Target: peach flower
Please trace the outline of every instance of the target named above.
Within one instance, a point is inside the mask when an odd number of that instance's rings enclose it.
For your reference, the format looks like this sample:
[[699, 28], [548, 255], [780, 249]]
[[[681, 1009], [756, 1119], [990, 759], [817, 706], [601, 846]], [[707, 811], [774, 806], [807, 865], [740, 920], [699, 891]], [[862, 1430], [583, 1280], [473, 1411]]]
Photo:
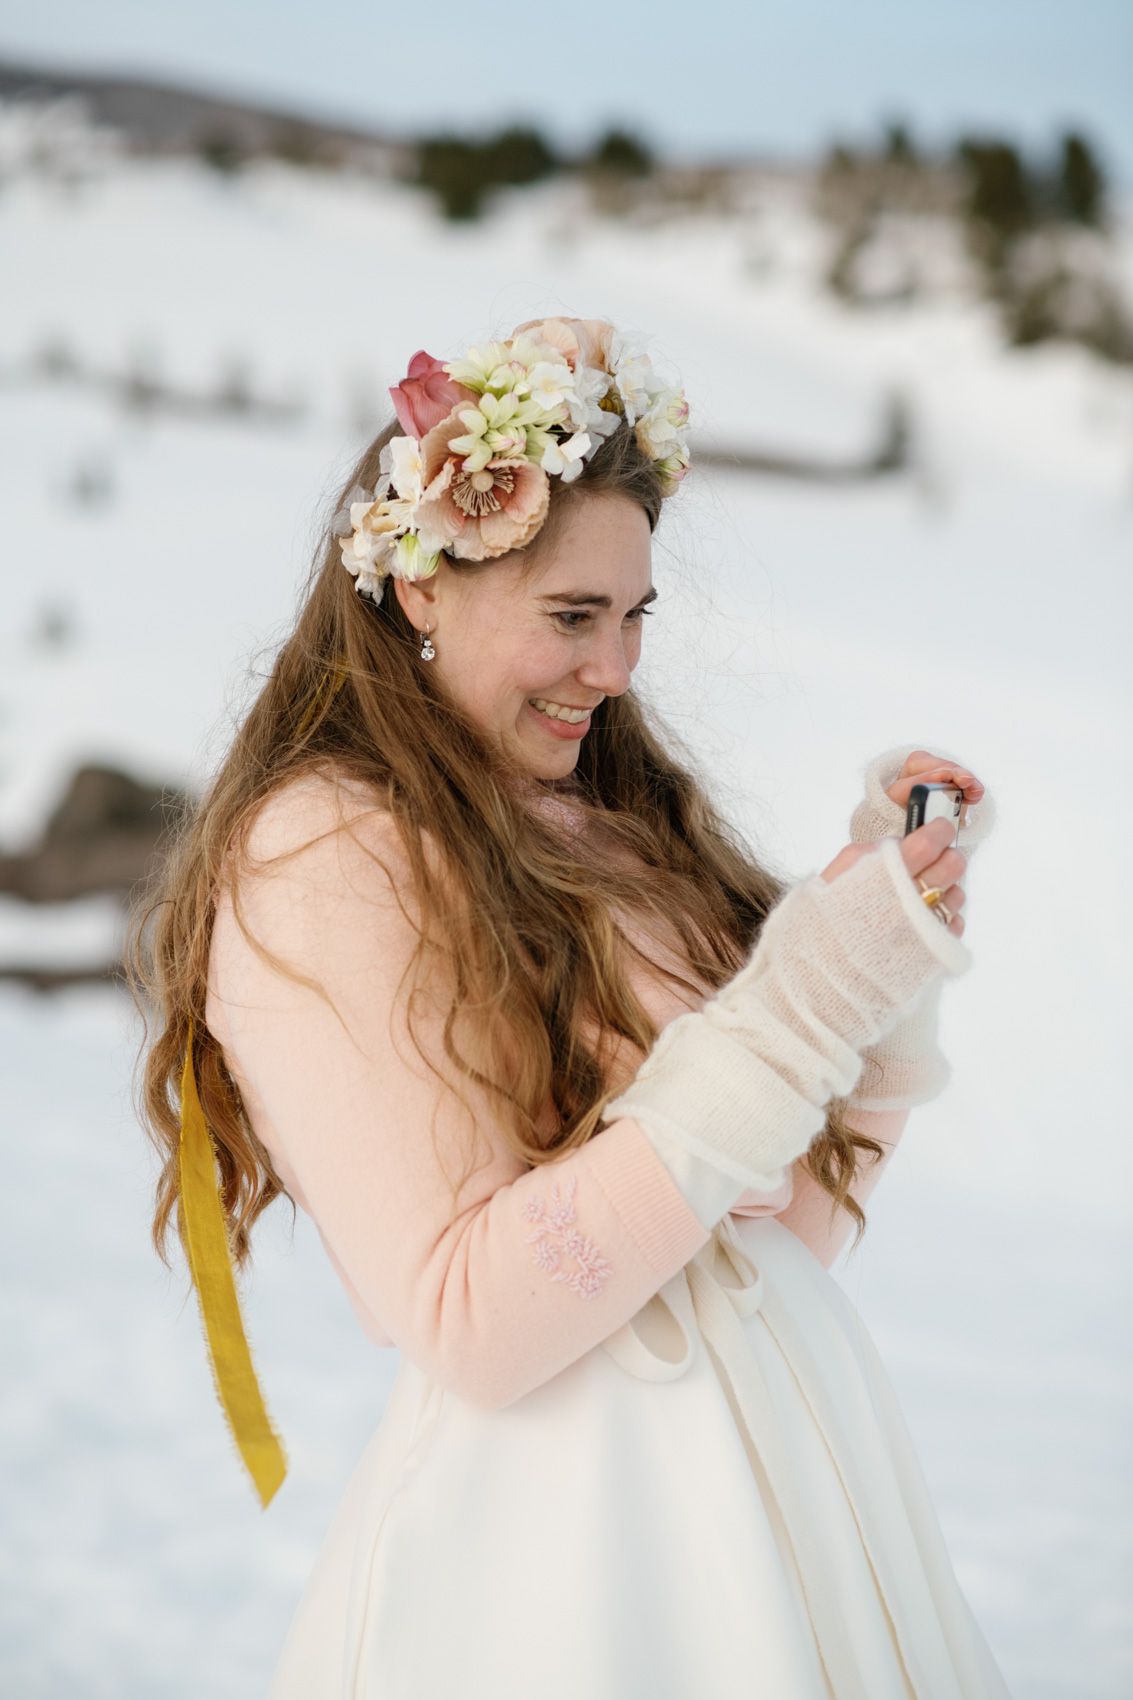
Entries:
[[411, 358], [406, 377], [389, 390], [399, 422], [409, 436], [420, 439], [456, 406], [477, 399], [472, 393], [452, 380], [444, 370], [444, 363], [431, 356], [424, 350], [419, 350]]
[[542, 525], [549, 507], [549, 479], [543, 469], [524, 458], [496, 456], [476, 471], [463, 470], [464, 455], [452, 447], [453, 440], [465, 436], [465, 423], [460, 416], [464, 401], [427, 433], [422, 442], [423, 488], [415, 523], [456, 559], [483, 560], [500, 556], [529, 542]]
[[596, 319], [560, 318], [528, 321], [515, 328], [514, 337], [529, 331], [533, 340], [545, 343], [558, 350], [573, 371], [581, 365], [607, 370], [610, 342], [614, 327], [609, 321]]

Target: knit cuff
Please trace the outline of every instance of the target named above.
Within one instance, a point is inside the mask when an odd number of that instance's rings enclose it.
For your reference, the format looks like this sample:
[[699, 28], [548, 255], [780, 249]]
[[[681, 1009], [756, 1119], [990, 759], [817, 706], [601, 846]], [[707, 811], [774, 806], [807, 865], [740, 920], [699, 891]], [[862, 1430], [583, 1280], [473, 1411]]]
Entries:
[[883, 837], [878, 847], [878, 852], [891, 879], [899, 900], [909, 920], [927, 946], [938, 958], [948, 974], [956, 976], [972, 967], [973, 958], [969, 947], [939, 919], [927, 903], [905, 864], [898, 838]]
[[951, 1066], [939, 1047], [939, 1015], [943, 981], [938, 979], [925, 988], [924, 993], [883, 1038], [862, 1051], [863, 1069], [847, 1100], [848, 1106], [865, 1110], [889, 1110], [926, 1104], [941, 1095], [951, 1078]]
[[[855, 809], [849, 823], [852, 842], [871, 842], [887, 836], [904, 837], [906, 810], [887, 795], [886, 790], [898, 777], [909, 755], [924, 744], [910, 743], [897, 746], [874, 757], [863, 769], [864, 796]], [[970, 854], [993, 830], [997, 817], [997, 808], [990, 789], [986, 789], [979, 802], [968, 807], [966, 820], [959, 830], [956, 841], [957, 847]], [[944, 760], [959, 762], [960, 758], [947, 751], [935, 750]]]

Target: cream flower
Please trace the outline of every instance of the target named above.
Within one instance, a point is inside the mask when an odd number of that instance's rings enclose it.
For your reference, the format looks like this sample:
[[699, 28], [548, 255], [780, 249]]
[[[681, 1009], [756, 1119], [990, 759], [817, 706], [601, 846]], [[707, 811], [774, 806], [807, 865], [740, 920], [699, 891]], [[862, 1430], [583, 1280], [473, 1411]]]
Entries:
[[672, 454], [656, 463], [662, 482], [662, 496], [667, 497], [673, 494], [689, 469], [690, 460], [687, 448], [681, 444]]
[[528, 379], [531, 399], [545, 414], [561, 413], [568, 405], [574, 389], [572, 369], [564, 362], [543, 360], [532, 366]]
[[478, 394], [486, 392], [501, 396], [512, 389], [523, 398], [530, 394], [530, 372], [542, 363], [563, 364], [561, 357], [554, 347], [531, 338], [516, 336], [508, 343], [493, 342], [484, 346], [470, 348], [464, 358], [446, 363], [444, 369], [455, 382]]
[[632, 426], [649, 407], [652, 399], [660, 387], [647, 352], [638, 340], [631, 340], [616, 331], [610, 341], [610, 356], [615, 384], [624, 406], [626, 421]]
[[561, 444], [552, 442], [545, 448], [540, 464], [546, 473], [560, 476], [563, 483], [572, 482], [581, 474], [585, 456], [591, 445], [591, 438], [585, 431], [578, 431]]
[[386, 473], [399, 498], [410, 504], [415, 504], [421, 495], [422, 487], [422, 464], [419, 440], [409, 436], [399, 436], [392, 439], [383, 449], [379, 458], [380, 469]]
[[580, 366], [574, 371], [574, 388], [568, 404], [570, 422], [576, 429], [585, 431], [599, 441], [612, 434], [621, 422], [621, 402], [609, 373], [592, 367]]
[[478, 405], [458, 408], [455, 414], [466, 428], [464, 434], [448, 438], [450, 450], [464, 456], [462, 469], [467, 472], [480, 471], [492, 458], [519, 458], [526, 454], [526, 422], [539, 417], [539, 410], [512, 392], [500, 397], [486, 391], [479, 399]]
[[682, 391], [665, 390], [658, 393], [647, 410], [638, 421], [636, 427], [639, 443], [652, 458], [659, 460], [671, 453], [675, 445], [681, 442], [681, 434], [687, 422], [689, 409]]
[[403, 580], [414, 581], [431, 576], [437, 571], [440, 558], [440, 549], [429, 550], [423, 546], [420, 536], [410, 533], [399, 539], [394, 550], [390, 568], [392, 575]]
[[[511, 360], [511, 351], [505, 343], [491, 343], [482, 348], [475, 346], [469, 348], [465, 356], [444, 364], [444, 371], [456, 382], [478, 394], [489, 388], [492, 374]], [[502, 387], [507, 388], [513, 387], [513, 382], [508, 382]]]

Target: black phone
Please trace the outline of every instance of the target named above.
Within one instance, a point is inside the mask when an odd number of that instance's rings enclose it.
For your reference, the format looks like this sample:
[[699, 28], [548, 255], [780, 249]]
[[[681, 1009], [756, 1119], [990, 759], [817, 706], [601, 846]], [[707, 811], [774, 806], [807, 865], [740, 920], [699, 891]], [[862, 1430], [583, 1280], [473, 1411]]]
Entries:
[[956, 829], [952, 842], [955, 843], [962, 820], [961, 810], [964, 804], [964, 795], [962, 789], [951, 784], [940, 782], [914, 784], [907, 805], [905, 831], [906, 836], [928, 822], [937, 818], [944, 817], [954, 822]]

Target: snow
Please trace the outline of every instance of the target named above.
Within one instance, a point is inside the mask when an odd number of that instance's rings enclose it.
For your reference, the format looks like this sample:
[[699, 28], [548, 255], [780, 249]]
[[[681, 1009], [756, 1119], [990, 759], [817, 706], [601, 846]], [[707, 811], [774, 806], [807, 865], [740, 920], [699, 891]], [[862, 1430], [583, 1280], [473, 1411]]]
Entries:
[[[851, 459], [874, 449], [886, 390], [898, 385], [913, 411], [914, 470], [866, 485], [796, 484], [701, 468], [668, 508], [654, 550], [659, 597], [637, 677], [761, 852], [796, 873], [824, 865], [841, 846], [865, 761], [902, 740], [962, 755], [996, 794], [1001, 822], [969, 873], [968, 934], [977, 967], [945, 995], [944, 1036], [954, 1080], [941, 1100], [914, 1112], [901, 1152], [870, 1205], [866, 1241], [836, 1272], [872, 1330], [905, 1407], [963, 1585], [1018, 1700], [1117, 1700], [1133, 1682], [1128, 1336], [1130, 1155], [1120, 1071], [1132, 987], [1123, 852], [1130, 839], [1128, 659], [1133, 529], [1133, 388], [1127, 375], [1070, 346], [1011, 353], [943, 254], [941, 289], [925, 302], [855, 314], [818, 293], [825, 237], [781, 185], [756, 215], [639, 228], [590, 220], [570, 189], [505, 197], [485, 226], [446, 229], [410, 191], [270, 164], [226, 182], [190, 164], [104, 157], [75, 185], [13, 171], [0, 193], [0, 412], [7, 451], [0, 464], [7, 561], [0, 653], [0, 850], [16, 851], [36, 832], [77, 762], [103, 759], [169, 785], [202, 783], [289, 623], [337, 489], [415, 349], [447, 356], [546, 312], [608, 317], [641, 334], [688, 387], [695, 440]], [[262, 1516], [216, 1403], [188, 1277], [160, 1265], [148, 1240], [156, 1162], [130, 1103], [141, 1025], [125, 993], [88, 986], [42, 997], [0, 984], [4, 1093], [4, 1454], [0, 1685], [28, 1698], [260, 1693], [337, 1498], [381, 1413], [397, 1358], [366, 1343], [311, 1224], [280, 1203], [257, 1227], [255, 1270], [243, 1289], [244, 1322], [291, 1473]], [[165, 379], [204, 394], [244, 355], [257, 390], [307, 407], [291, 424], [130, 415], [91, 386], [37, 381], [29, 362], [53, 336], [100, 373], [119, 370], [148, 345]], [[113, 906], [89, 900], [39, 914], [0, 904], [0, 960], [95, 961], [118, 940]], [[78, 507], [66, 494], [79, 466], [103, 468], [110, 499]], [[52, 609], [72, 625], [61, 644], [37, 635]]]

